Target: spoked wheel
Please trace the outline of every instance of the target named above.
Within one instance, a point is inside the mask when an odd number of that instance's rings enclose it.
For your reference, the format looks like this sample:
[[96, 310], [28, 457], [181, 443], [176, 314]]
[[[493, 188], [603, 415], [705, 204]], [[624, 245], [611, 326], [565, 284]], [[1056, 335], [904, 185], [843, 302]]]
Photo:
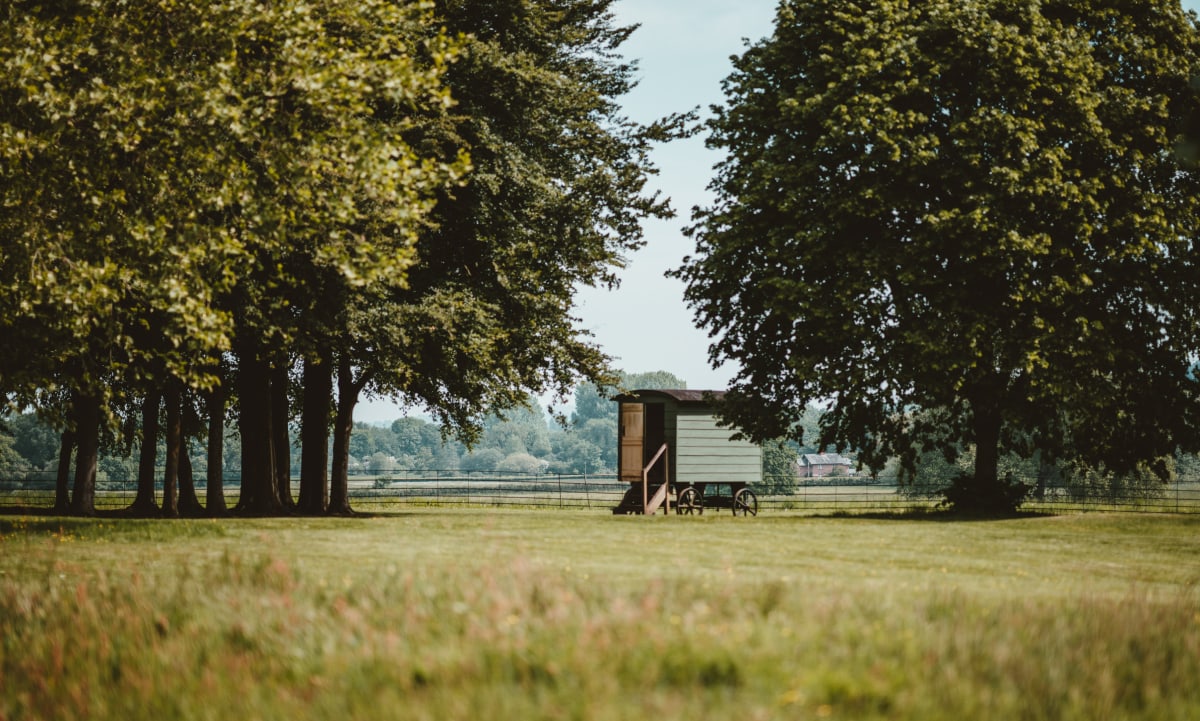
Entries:
[[703, 507], [702, 498], [696, 488], [690, 486], [683, 489], [679, 494], [677, 498], [676, 508], [677, 514], [684, 515], [701, 515], [703, 512]]
[[734, 516], [740, 515], [747, 516], [756, 516], [758, 509], [758, 503], [756, 495], [748, 488], [741, 488], [734, 494], [732, 510]]

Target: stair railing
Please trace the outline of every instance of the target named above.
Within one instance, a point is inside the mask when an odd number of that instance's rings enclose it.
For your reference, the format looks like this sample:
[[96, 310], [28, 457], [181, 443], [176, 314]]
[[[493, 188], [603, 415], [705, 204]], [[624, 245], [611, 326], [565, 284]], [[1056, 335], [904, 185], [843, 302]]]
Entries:
[[[666, 453], [668, 449], [667, 443], [663, 444], [651, 460], [647, 463], [642, 472], [643, 484], [643, 511], [645, 515], [651, 515], [657, 512], [658, 507], [665, 502], [666, 506], [666, 512], [669, 516], [670, 506], [668, 489], [669, 485], [669, 459]], [[663, 458], [664, 471], [663, 475], [664, 481], [652, 499], [648, 498], [649, 472], [660, 458]]]

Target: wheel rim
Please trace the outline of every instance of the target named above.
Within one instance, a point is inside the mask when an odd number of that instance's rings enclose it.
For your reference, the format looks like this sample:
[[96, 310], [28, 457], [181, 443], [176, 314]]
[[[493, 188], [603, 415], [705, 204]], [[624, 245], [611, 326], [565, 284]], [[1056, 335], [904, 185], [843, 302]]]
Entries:
[[757, 516], [758, 505], [756, 495], [748, 489], [742, 488], [735, 494], [733, 502], [733, 515]]
[[677, 513], [683, 515], [699, 515], [703, 513], [703, 506], [699, 495], [695, 488], [689, 487], [681, 491], [677, 500]]

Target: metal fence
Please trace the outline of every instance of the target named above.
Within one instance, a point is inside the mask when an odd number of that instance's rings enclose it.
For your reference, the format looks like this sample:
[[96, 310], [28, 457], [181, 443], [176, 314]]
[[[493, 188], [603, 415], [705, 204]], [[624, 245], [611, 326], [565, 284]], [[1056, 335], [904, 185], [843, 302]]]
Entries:
[[[790, 493], [768, 496], [763, 506], [808, 511], [827, 511], [865, 512], [874, 510], [895, 512], [936, 509], [942, 501], [941, 484], [914, 485], [900, 482], [896, 479], [805, 479]], [[1178, 513], [1200, 513], [1200, 479], [1190, 479], [1152, 487], [1130, 488], [1123, 487], [1099, 489], [1074, 486], [1043, 487], [1030, 495], [1021, 507], [1025, 511], [1042, 511], [1051, 513], [1096, 511]]]
[[[439, 506], [443, 505], [572, 509], [609, 509], [617, 505], [628, 486], [613, 475], [534, 474], [422, 470], [373, 475], [352, 475], [348, 482], [351, 506], [361, 509], [379, 509], [402, 506]], [[43, 479], [0, 479], [0, 508], [18, 508], [39, 509], [53, 507], [55, 499], [55, 481]], [[137, 481], [132, 479], [99, 479], [96, 484], [95, 505], [98, 510], [117, 510], [131, 505], [137, 494]], [[224, 495], [228, 504], [235, 504], [240, 494], [240, 479], [234, 475], [223, 482]], [[195, 483], [196, 494], [203, 503], [207, 489], [202, 479]], [[293, 477], [291, 487], [293, 498], [299, 494], [299, 480]], [[162, 480], [156, 484], [156, 500], [162, 501]]]
[[[383, 510], [416, 506], [454, 506], [608, 510], [617, 506], [628, 485], [612, 475], [525, 474], [424, 470], [412, 470], [379, 475], [350, 477], [349, 488], [352, 507], [361, 510]], [[899, 512], [935, 509], [940, 501], [936, 486], [911, 486], [889, 479], [834, 477], [819, 479], [801, 479], [784, 484], [765, 483], [758, 489], [759, 512], [784, 511], [807, 513], [831, 513]], [[1171, 513], [1200, 513], [1200, 479], [1188, 479], [1154, 487], [1097, 489], [1065, 486], [1045, 488], [1024, 504], [1023, 509], [1048, 512], [1123, 511]], [[55, 488], [52, 479], [0, 479], [0, 509], [48, 509], [54, 506]], [[117, 510], [131, 505], [136, 495], [136, 480], [99, 479], [96, 487], [96, 508], [102, 510]], [[223, 488], [229, 504], [236, 504], [241, 482], [229, 477]], [[202, 480], [195, 488], [202, 503], [206, 490]], [[713, 502], [710, 512], [728, 512]], [[292, 496], [298, 494], [298, 480], [293, 479]], [[709, 496], [722, 493], [721, 487], [710, 488]], [[157, 494], [161, 502], [161, 482]]]

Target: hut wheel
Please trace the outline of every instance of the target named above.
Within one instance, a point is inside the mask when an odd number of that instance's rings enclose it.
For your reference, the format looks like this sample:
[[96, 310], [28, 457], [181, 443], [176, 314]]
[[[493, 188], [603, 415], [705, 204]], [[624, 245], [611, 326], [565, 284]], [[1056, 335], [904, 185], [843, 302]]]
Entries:
[[753, 491], [748, 488], [741, 488], [734, 494], [732, 511], [733, 515], [756, 516], [758, 509], [758, 503], [756, 495]]
[[689, 486], [680, 491], [678, 496], [676, 506], [677, 513], [681, 515], [699, 515], [703, 513], [703, 507], [702, 498], [696, 488]]

